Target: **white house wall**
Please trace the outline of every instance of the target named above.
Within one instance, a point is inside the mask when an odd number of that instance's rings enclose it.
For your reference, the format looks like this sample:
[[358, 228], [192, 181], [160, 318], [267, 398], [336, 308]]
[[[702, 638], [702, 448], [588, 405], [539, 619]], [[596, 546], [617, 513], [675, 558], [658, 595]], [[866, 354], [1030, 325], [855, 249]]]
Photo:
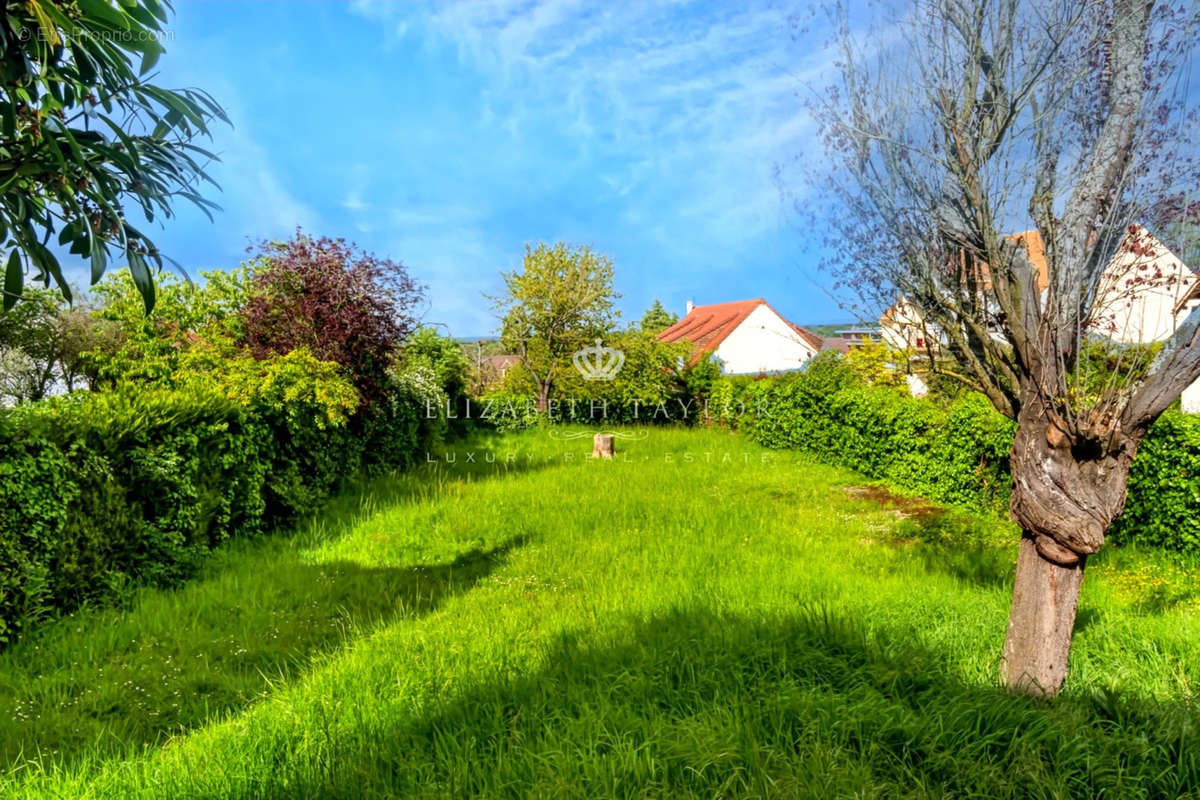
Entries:
[[1188, 386], [1182, 393], [1181, 398], [1181, 403], [1182, 411], [1186, 413], [1193, 414], [1200, 413], [1200, 380]]
[[753, 374], [797, 369], [816, 353], [815, 349], [807, 343], [782, 319], [766, 305], [759, 305], [718, 347], [714, 355], [721, 360], [726, 374]]
[[901, 298], [880, 320], [881, 338], [888, 347], [895, 350], [924, 350], [928, 345], [924, 340], [927, 334], [921, 313], [907, 299]]
[[1105, 270], [1097, 287], [1097, 300], [1093, 305], [1090, 319], [1094, 332], [1120, 342], [1143, 344], [1167, 339], [1173, 334], [1178, 323], [1174, 310], [1197, 278], [1193, 272], [1156, 239], [1148, 236], [1148, 243], [1156, 253], [1155, 257], [1139, 256], [1125, 249], [1119, 253]]

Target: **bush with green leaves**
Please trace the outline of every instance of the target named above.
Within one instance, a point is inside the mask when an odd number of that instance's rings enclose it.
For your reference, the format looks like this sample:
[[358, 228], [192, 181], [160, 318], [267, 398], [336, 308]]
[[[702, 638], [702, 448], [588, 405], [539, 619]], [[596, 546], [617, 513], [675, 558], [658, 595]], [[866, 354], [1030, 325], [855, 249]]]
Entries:
[[108, 599], [130, 585], [172, 585], [192, 574], [210, 550], [226, 539], [257, 534], [310, 512], [346, 477], [363, 468], [406, 466], [417, 456], [423, 433], [416, 398], [400, 386], [365, 412], [356, 389], [336, 364], [320, 361], [303, 348], [271, 359], [219, 358], [201, 347], [184, 351], [172, 374], [172, 387], [125, 380], [109, 391], [73, 394], [0, 412], [0, 579], [0, 645], [43, 618]]
[[909, 397], [892, 388], [868, 387], [830, 358], [804, 371], [785, 376], [729, 383], [715, 391], [721, 413], [767, 447], [803, 449], [831, 462], [849, 466], [873, 478], [884, 479], [939, 501], [994, 508], [1005, 506], [1010, 482], [1006, 462], [1012, 439], [1012, 428], [979, 397], [971, 396], [942, 409], [929, 402]]
[[1200, 554], [1200, 417], [1172, 409], [1159, 418], [1142, 444], [1131, 468], [1125, 507], [1110, 533], [1113, 543], [1135, 543], [1182, 552]]
[[473, 424], [467, 402], [472, 375], [472, 366], [461, 344], [453, 339], [439, 334], [432, 328], [422, 326], [409, 335], [397, 352], [388, 370], [388, 390], [409, 397], [420, 411], [418, 415], [422, 440], [434, 446], [452, 431], [457, 435], [465, 434]]
[[193, 282], [168, 273], [156, 277], [157, 303], [151, 315], [145, 312], [140, 293], [129, 272], [122, 270], [108, 275], [91, 289], [98, 307], [92, 314], [99, 324], [110, 326], [112, 333], [83, 355], [94, 389], [111, 388], [122, 382], [137, 382], [166, 387], [173, 386], [183, 362], [197, 345], [207, 348], [215, 360], [246, 355], [239, 350], [243, 332], [238, 311], [248, 301], [247, 272], [241, 268], [230, 271], [201, 272], [202, 282]]
[[0, 642], [5, 642], [42, 617], [101, 599], [129, 583], [168, 584], [188, 573], [211, 546], [224, 538], [260, 530], [263, 518], [262, 483], [270, 467], [268, 433], [247, 408], [218, 396], [145, 389], [135, 392], [72, 395], [6, 412], [0, 425], [0, 499], [6, 512], [0, 516]]
[[422, 451], [438, 450], [448, 433], [446, 415], [442, 407], [428, 404], [423, 388], [403, 377], [389, 378], [383, 385], [375, 400], [370, 406], [360, 409], [352, 421], [352, 430], [362, 447], [362, 466], [370, 473], [410, 466], [422, 457]]
[[[549, 410], [545, 415], [537, 411], [535, 398], [528, 393], [499, 389], [486, 394], [475, 403], [474, 413], [481, 422], [503, 432], [513, 432], [527, 429], [554, 421]], [[558, 407], [553, 407], [550, 411], [556, 411]]]
[[427, 368], [446, 396], [454, 401], [465, 395], [470, 378], [471, 364], [459, 343], [451, 338], [439, 335], [433, 327], [421, 326], [407, 337], [399, 349], [389, 371], [394, 375], [412, 372], [421, 368]]

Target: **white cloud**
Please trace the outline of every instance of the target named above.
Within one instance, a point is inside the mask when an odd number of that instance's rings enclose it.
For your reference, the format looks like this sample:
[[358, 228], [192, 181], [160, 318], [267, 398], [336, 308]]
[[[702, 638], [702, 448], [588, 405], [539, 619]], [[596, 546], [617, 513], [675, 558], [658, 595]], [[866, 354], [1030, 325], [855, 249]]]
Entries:
[[[356, 162], [350, 169], [351, 184], [341, 204], [343, 208], [353, 212], [360, 212], [369, 209], [370, 205], [364, 198], [368, 194], [369, 170], [366, 164]], [[357, 224], [361, 226], [367, 224], [361, 222]]]
[[785, 11], [752, 4], [625, 3], [605, 5], [521, 0], [456, 0], [431, 7], [409, 4], [359, 3], [360, 13], [445, 42], [489, 81], [480, 116], [513, 138], [531, 135], [550, 110], [576, 144], [580, 159], [609, 151], [621, 153], [620, 163], [600, 171], [597, 182], [619, 198], [636, 191], [649, 196], [665, 191], [654, 183], [667, 183], [678, 196], [657, 198], [677, 215], [693, 217], [715, 238], [732, 240], [779, 226], [780, 196], [771, 174], [775, 165], [817, 147], [795, 92], [822, 64], [823, 52], [810, 54], [799, 75], [784, 69], [800, 57], [789, 34]]

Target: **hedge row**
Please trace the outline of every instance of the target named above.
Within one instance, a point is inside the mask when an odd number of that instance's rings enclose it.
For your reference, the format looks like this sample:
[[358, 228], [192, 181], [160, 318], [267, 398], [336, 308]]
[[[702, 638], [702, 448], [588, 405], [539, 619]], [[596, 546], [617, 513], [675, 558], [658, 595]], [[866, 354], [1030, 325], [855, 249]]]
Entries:
[[257, 376], [250, 396], [240, 398], [209, 389], [138, 389], [74, 395], [0, 413], [0, 645], [41, 619], [112, 597], [133, 584], [171, 585], [192, 574], [211, 549], [226, 539], [257, 534], [313, 510], [344, 478], [364, 467], [401, 465], [415, 456], [424, 434], [416, 400], [398, 397], [368, 418], [351, 407], [339, 414], [340, 389], [302, 375], [308, 365], [300, 364]]
[[1111, 540], [1118, 542], [1133, 542], [1193, 554], [1200, 553], [1200, 416], [1185, 414], [1175, 408], [1163, 415], [1154, 425], [1140, 447], [1131, 468], [1127, 501], [1123, 512], [1110, 534]]
[[[996, 412], [981, 395], [967, 395], [944, 408], [926, 400], [911, 398], [894, 389], [865, 387], [835, 365], [819, 364], [804, 372], [766, 379], [726, 378], [716, 382], [710, 403], [722, 419], [742, 429], [766, 447], [803, 449], [828, 462], [846, 466], [938, 501], [1000, 512], [1006, 510], [1012, 483], [1008, 462], [1014, 428], [1013, 423]], [[1131, 468], [1127, 506], [1109, 534], [1111, 542], [1145, 545], [1200, 555], [1200, 419], [1170, 410], [1152, 428]]]

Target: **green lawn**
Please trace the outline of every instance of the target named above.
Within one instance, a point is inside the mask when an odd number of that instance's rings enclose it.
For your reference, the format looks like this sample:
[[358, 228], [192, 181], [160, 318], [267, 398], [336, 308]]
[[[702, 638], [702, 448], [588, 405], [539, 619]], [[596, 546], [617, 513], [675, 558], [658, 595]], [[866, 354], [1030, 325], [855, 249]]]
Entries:
[[437, 463], [348, 492], [297, 533], [226, 547], [199, 579], [174, 592], [143, 591], [122, 609], [79, 612], [0, 654], [0, 750], [9, 768], [0, 795], [71, 797], [488, 797], [945, 796], [1177, 796], [1200, 793], [1200, 626], [1194, 602], [1146, 598], [1158, 562], [1131, 552], [1108, 554], [1088, 568], [1067, 692], [1057, 703], [1008, 698], [993, 687], [1005, 627], [1015, 535], [1006, 524], [852, 489], [862, 478], [717, 431], [629, 430], [614, 463], [590, 461], [590, 433], [575, 439], [540, 431], [461, 444]]

